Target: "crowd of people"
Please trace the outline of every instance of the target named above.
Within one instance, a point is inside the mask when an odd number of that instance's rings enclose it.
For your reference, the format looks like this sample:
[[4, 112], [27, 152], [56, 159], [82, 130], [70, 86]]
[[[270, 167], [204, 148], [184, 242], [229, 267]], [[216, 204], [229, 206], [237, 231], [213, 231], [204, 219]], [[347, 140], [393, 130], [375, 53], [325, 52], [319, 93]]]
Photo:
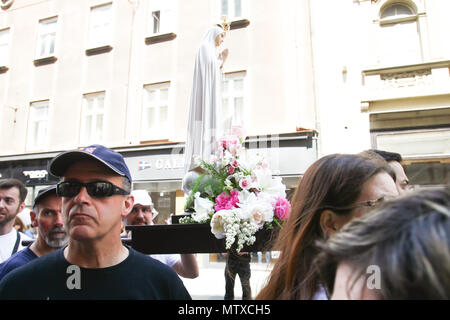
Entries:
[[[265, 285], [254, 297], [261, 300], [295, 299], [450, 299], [450, 190], [448, 186], [415, 191], [410, 191], [408, 179], [402, 167], [400, 155], [376, 150], [368, 150], [357, 154], [331, 154], [318, 159], [306, 170], [291, 201], [292, 208], [289, 219], [284, 222], [273, 248], [280, 252]], [[37, 234], [30, 246], [23, 246], [22, 241], [32, 239], [14, 228], [16, 215], [24, 209], [27, 190], [21, 182], [15, 179], [0, 179], [0, 299], [170, 299], [187, 300], [192, 298], [179, 277], [194, 278], [200, 276], [195, 254], [145, 255], [122, 243], [122, 236], [131, 236], [122, 230], [124, 225], [152, 225], [157, 212], [147, 190], [132, 190], [132, 178], [124, 159], [119, 153], [100, 145], [93, 145], [80, 150], [67, 151], [58, 155], [50, 162], [49, 171], [61, 179], [59, 183], [40, 190], [34, 201], [30, 217]], [[230, 255], [225, 274], [227, 283], [225, 299], [233, 299], [234, 277], [239, 274], [243, 287], [243, 299], [251, 299], [249, 255]], [[246, 267], [237, 268], [243, 260]]]

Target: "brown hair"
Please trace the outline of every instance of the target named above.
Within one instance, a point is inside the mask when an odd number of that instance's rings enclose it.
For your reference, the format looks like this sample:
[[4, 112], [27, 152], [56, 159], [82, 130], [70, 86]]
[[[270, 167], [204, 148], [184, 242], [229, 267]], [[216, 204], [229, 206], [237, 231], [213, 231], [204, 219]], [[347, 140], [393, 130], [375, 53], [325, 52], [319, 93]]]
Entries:
[[15, 219], [14, 226], [19, 226], [18, 231], [23, 233], [25, 231], [26, 227], [24, 223], [20, 217], [16, 217]]
[[333, 235], [326, 243], [322, 241], [318, 242], [321, 252], [317, 257], [315, 262], [318, 266], [325, 286], [330, 295], [333, 291], [337, 267], [341, 263], [348, 263], [352, 268], [352, 278], [347, 284], [348, 291], [359, 278], [368, 278], [367, 270], [369, 266], [377, 266], [380, 271], [380, 287], [378, 293], [382, 299], [450, 299], [450, 216], [450, 187], [431, 190], [420, 190], [384, 204], [372, 214], [355, 220], [344, 226], [340, 232]]
[[258, 295], [256, 299], [312, 299], [319, 286], [319, 279], [318, 274], [312, 263], [319, 250], [314, 245], [315, 241], [325, 237], [320, 226], [320, 215], [323, 210], [328, 209], [332, 210], [339, 215], [346, 215], [352, 211], [351, 207], [361, 194], [363, 184], [376, 174], [383, 171], [387, 172], [386, 165], [368, 158], [358, 155], [333, 154], [321, 158], [313, 163], [306, 171], [297, 188], [292, 200], [292, 209], [290, 217], [281, 230], [273, 250], [280, 250], [280, 257], [274, 266], [267, 284]]
[[8, 178], [6, 179], [0, 179], [0, 189], [4, 190], [5, 189], [9, 189], [15, 187], [19, 190], [19, 202], [22, 203], [25, 201], [28, 191], [24, 185], [20, 180], [12, 178]]

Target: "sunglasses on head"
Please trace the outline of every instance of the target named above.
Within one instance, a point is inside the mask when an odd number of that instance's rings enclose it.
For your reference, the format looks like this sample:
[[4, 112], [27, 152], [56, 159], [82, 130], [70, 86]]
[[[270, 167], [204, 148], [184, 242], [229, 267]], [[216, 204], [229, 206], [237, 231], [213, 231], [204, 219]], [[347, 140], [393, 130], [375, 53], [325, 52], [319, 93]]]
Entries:
[[127, 195], [130, 193], [123, 189], [112, 184], [112, 183], [105, 181], [96, 181], [92, 182], [84, 183], [77, 181], [64, 181], [57, 184], [56, 192], [58, 196], [63, 197], [74, 197], [80, 193], [82, 187], [85, 187], [89, 195], [96, 198], [101, 198], [119, 194], [120, 195]]

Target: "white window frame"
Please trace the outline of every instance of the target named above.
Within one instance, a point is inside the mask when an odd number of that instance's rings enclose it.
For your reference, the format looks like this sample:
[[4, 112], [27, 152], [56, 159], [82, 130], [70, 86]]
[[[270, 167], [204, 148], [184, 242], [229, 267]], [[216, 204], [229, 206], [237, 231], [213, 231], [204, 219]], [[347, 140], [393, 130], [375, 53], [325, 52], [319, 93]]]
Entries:
[[[28, 117], [27, 140], [27, 144], [26, 148], [28, 151], [33, 150], [43, 150], [47, 148], [48, 144], [49, 131], [49, 127], [50, 101], [48, 100], [39, 101], [31, 102], [30, 105]], [[36, 109], [46, 109], [44, 115], [38, 113]]]
[[[247, 17], [248, 13], [248, 0], [218, 0], [218, 5], [219, 17], [226, 16], [228, 21], [236, 21], [241, 20]], [[241, 5], [241, 10], [240, 15], [236, 15], [235, 11], [236, 3], [240, 1]], [[228, 10], [227, 11], [223, 11], [223, 2], [227, 2], [227, 6]]]
[[[168, 138], [170, 131], [169, 132], [171, 115], [171, 82], [164, 82], [162, 83], [144, 85], [142, 112], [141, 135], [142, 140], [158, 140]], [[154, 116], [156, 120], [155, 126], [152, 127], [148, 120], [148, 113], [150, 109], [154, 109]], [[167, 118], [165, 122], [161, 121], [161, 110], [165, 107], [167, 108], [166, 115]], [[167, 90], [167, 100], [161, 99], [161, 90]], [[150, 101], [150, 92], [155, 92], [155, 101]]]
[[53, 56], [55, 56], [56, 48], [56, 38], [58, 22], [58, 16], [50, 18], [44, 19], [39, 21], [38, 31], [38, 35], [36, 49], [36, 59]]
[[[378, 63], [382, 65], [388, 65], [411, 64], [423, 62], [424, 57], [423, 50], [423, 42], [421, 36], [420, 27], [417, 9], [404, 2], [391, 2], [381, 7], [378, 12], [378, 30], [377, 30], [379, 42], [378, 48]], [[398, 28], [404, 23], [413, 23], [417, 31], [417, 37], [413, 36], [410, 40], [416, 41], [415, 42], [401, 48], [409, 48], [409, 50], [403, 50], [404, 53], [413, 52], [413, 55], [405, 54], [393, 55], [389, 52], [395, 52], [395, 50], [388, 49], [389, 41], [385, 38], [386, 34], [389, 37], [402, 34], [398, 32]], [[412, 14], [406, 15], [400, 15], [391, 17], [381, 18], [383, 12], [393, 5], [398, 5], [406, 7], [412, 12]], [[397, 30], [388, 30], [385, 28], [397, 28]], [[414, 30], [411, 25], [409, 32]]]
[[[393, 24], [406, 21], [417, 21], [417, 14], [415, 11], [415, 9], [405, 3], [399, 2], [395, 3], [393, 3], [389, 5], [388, 5], [380, 11], [380, 25]], [[381, 18], [382, 14], [389, 8], [393, 6], [402, 6], [408, 8], [412, 13], [409, 15], [396, 16], [392, 17], [385, 18]]]
[[0, 30], [0, 67], [9, 65], [10, 52], [10, 41], [11, 35], [10, 37], [11, 32], [10, 28], [7, 28]]
[[[247, 108], [246, 107], [247, 103], [246, 94], [246, 72], [244, 71], [237, 72], [227, 73], [223, 76], [222, 85], [222, 106], [223, 118], [225, 121], [225, 128], [230, 128], [235, 125], [244, 125], [244, 120], [246, 117]], [[235, 103], [236, 99], [242, 98], [242, 104], [239, 116], [237, 115], [236, 110], [237, 107]], [[242, 80], [242, 89], [235, 88], [236, 80]], [[228, 85], [225, 88], [225, 83]]]
[[[147, 35], [152, 36], [163, 34], [171, 33], [175, 32], [176, 26], [176, 5], [175, 0], [148, 0], [149, 6], [148, 12]], [[155, 20], [154, 13], [159, 12], [158, 30], [155, 32], [154, 28]]]
[[101, 47], [111, 45], [112, 41], [113, 27], [113, 7], [112, 3], [107, 3], [96, 6], [90, 8], [89, 20], [88, 43], [88, 49]]
[[[81, 145], [90, 145], [96, 143], [103, 143], [105, 135], [105, 106], [106, 94], [103, 90], [102, 92], [90, 93], [83, 95], [82, 107], [81, 120], [80, 137], [80, 141]], [[99, 129], [97, 128], [98, 124], [99, 116], [101, 116], [101, 128]], [[91, 110], [88, 109], [88, 104], [91, 100], [93, 106]], [[86, 118], [91, 117], [90, 126], [88, 123]], [[102, 99], [103, 103], [99, 103]], [[86, 127], [89, 125], [89, 128]]]

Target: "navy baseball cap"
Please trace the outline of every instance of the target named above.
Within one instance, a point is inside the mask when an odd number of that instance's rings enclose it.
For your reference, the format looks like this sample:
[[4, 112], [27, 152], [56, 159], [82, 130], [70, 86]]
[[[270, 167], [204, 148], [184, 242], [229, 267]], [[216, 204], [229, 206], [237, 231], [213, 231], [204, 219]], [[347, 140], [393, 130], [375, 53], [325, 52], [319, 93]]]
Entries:
[[69, 166], [78, 161], [93, 159], [98, 161], [116, 173], [121, 176], [127, 177], [131, 184], [132, 182], [131, 175], [123, 157], [121, 154], [106, 147], [101, 145], [91, 145], [80, 150], [73, 150], [64, 152], [53, 158], [49, 165], [49, 172], [57, 177], [62, 177]]
[[56, 195], [56, 185], [51, 185], [41, 189], [40, 189], [35, 199], [34, 200], [33, 208], [42, 200], [49, 195], [53, 194]]

